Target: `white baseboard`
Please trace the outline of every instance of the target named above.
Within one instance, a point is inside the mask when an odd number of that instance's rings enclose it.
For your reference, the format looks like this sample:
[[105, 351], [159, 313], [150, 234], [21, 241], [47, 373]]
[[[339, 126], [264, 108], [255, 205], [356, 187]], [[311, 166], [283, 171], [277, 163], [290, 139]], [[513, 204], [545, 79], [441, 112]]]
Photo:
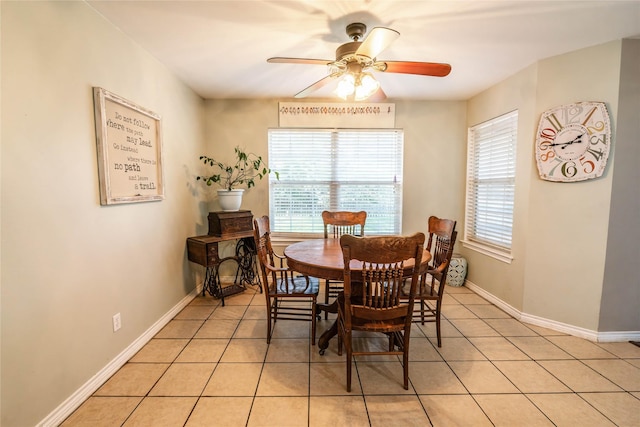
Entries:
[[39, 423], [36, 425], [40, 427], [58, 426], [61, 423], [87, 399], [149, 341], [186, 306], [198, 295], [200, 289], [195, 289], [158, 320], [146, 331], [119, 354], [82, 386]]
[[621, 331], [623, 332], [615, 331], [610, 332], [599, 332], [598, 337], [598, 342], [613, 342], [636, 341], [640, 341], [640, 331]]
[[464, 285], [475, 293], [492, 303], [516, 319], [520, 320], [522, 313], [518, 310], [507, 303], [503, 301], [468, 280], [465, 280]]
[[557, 331], [596, 342], [611, 342], [640, 341], [640, 331], [620, 331], [600, 332], [556, 321], [525, 313], [513, 307], [480, 287], [467, 279], [464, 285], [475, 293], [492, 303], [516, 319], [523, 322]]
[[598, 332], [596, 331], [587, 329], [544, 318], [526, 313], [522, 313], [520, 319], [523, 322], [542, 327], [574, 336], [596, 342], [598, 341]]

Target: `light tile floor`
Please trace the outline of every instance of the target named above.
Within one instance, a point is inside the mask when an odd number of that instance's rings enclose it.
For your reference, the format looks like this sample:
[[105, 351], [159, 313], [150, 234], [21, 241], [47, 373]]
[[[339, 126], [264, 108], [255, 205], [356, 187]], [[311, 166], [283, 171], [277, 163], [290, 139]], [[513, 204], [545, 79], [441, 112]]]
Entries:
[[[640, 426], [640, 348], [630, 343], [595, 343], [539, 327], [519, 322], [464, 287], [448, 287], [444, 299], [442, 348], [437, 348], [434, 324], [414, 325], [410, 353], [410, 386], [407, 392], [402, 387], [401, 363], [396, 356], [371, 356], [358, 358], [355, 363], [352, 393], [346, 393], [344, 356], [337, 356], [337, 340], [333, 339], [325, 355], [319, 355], [317, 347], [310, 344], [310, 323], [278, 321], [270, 346], [266, 342], [266, 320], [264, 296], [252, 290], [227, 298], [225, 308], [211, 297], [197, 297], [69, 417], [62, 426], [333, 426], [600, 426]], [[360, 337], [357, 345], [379, 345], [379, 339]], [[318, 323], [318, 337], [333, 321], [331, 317]]]

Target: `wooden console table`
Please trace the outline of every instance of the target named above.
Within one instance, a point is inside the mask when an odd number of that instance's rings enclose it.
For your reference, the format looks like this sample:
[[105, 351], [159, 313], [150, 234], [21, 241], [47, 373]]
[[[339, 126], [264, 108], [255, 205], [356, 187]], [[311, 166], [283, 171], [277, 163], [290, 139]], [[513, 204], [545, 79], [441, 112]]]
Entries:
[[[243, 292], [248, 284], [252, 284], [257, 280], [260, 291], [262, 290], [258, 274], [256, 272], [256, 251], [252, 228], [239, 231], [227, 232], [220, 235], [210, 235], [196, 236], [187, 238], [188, 261], [204, 266], [206, 271], [203, 287], [203, 297], [206, 291], [211, 295], [222, 300], [222, 305], [225, 306], [224, 297]], [[222, 287], [219, 275], [220, 264], [230, 260], [235, 261], [238, 265], [233, 285]], [[219, 258], [219, 242], [237, 240], [234, 256]], [[210, 227], [210, 231], [215, 227]]]

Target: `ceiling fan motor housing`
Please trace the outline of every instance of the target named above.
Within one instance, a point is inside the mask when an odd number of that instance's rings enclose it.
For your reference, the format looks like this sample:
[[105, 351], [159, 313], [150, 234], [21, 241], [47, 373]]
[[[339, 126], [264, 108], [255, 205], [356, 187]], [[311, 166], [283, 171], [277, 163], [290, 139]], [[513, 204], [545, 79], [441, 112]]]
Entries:
[[362, 41], [366, 32], [366, 25], [362, 23], [352, 23], [346, 26], [346, 33], [353, 42], [349, 42], [341, 45], [336, 49], [336, 61], [346, 60], [348, 62], [354, 59], [353, 57], [362, 43]]
[[346, 26], [346, 32], [350, 39], [355, 41], [362, 40], [366, 31], [366, 25], [362, 23], [352, 23]]
[[340, 45], [336, 50], [336, 61], [339, 61], [350, 55], [354, 55], [362, 43], [363, 42], [351, 42]]

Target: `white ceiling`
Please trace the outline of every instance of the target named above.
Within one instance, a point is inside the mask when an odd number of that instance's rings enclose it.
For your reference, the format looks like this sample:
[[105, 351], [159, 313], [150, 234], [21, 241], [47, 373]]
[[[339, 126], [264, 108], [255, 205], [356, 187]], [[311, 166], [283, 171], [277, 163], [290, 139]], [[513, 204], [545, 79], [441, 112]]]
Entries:
[[[349, 40], [345, 32], [346, 24], [362, 21], [370, 29], [376, 26], [385, 26], [399, 31], [401, 35], [377, 59], [451, 63], [452, 73], [442, 78], [376, 72], [376, 77], [389, 98], [407, 99], [460, 100], [468, 98], [541, 59], [613, 40], [640, 36], [640, 1], [396, 1], [362, 0], [308, 1], [102, 1], [86, 0], [90, 5], [159, 60], [203, 98], [288, 98], [326, 75], [327, 69], [323, 65], [267, 64], [267, 58], [275, 56], [297, 57], [334, 60], [336, 47]], [[331, 96], [332, 86], [314, 93], [314, 97]]]

